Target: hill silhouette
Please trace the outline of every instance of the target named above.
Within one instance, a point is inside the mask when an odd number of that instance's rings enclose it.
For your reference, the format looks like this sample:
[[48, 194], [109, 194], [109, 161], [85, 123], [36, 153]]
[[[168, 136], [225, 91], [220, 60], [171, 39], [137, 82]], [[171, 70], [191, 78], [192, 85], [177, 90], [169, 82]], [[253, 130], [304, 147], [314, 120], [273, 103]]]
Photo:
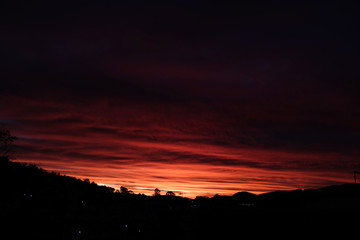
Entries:
[[239, 192], [231, 196], [198, 197], [194, 199], [178, 197], [171, 194], [164, 195], [148, 196], [141, 194], [133, 194], [129, 191], [118, 191], [112, 188], [98, 185], [87, 180], [82, 180], [43, 170], [34, 165], [12, 162], [3, 157], [0, 162], [2, 185], [1, 209], [3, 236], [9, 236], [9, 239], [178, 239], [213, 239], [240, 238], [244, 236], [291, 237], [298, 236], [308, 237], [308, 235], [321, 237], [338, 235], [344, 237], [357, 233], [357, 221], [360, 210], [360, 184], [354, 184], [336, 185], [318, 189], [311, 189], [288, 191], [279, 191], [257, 195], [246, 192]]

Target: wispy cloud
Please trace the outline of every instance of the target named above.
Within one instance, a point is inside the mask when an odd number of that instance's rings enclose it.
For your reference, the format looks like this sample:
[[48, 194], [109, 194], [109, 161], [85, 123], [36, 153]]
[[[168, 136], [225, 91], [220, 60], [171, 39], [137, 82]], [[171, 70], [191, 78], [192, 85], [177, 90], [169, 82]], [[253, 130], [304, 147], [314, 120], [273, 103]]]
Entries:
[[[125, 185], [136, 192], [147, 191], [156, 187], [185, 193], [189, 196], [219, 193], [230, 194], [240, 190], [260, 192], [278, 189], [319, 186], [352, 181], [350, 172], [360, 169], [359, 92], [357, 47], [354, 14], [346, 9], [339, 11], [336, 4], [323, 6], [294, 5], [290, 12], [273, 3], [265, 5], [277, 11], [258, 11], [257, 7], [234, 7], [206, 4], [206, 8], [189, 2], [187, 15], [177, 4], [143, 5], [129, 1], [112, 2], [84, 7], [55, 10], [50, 18], [43, 9], [29, 5], [30, 11], [16, 15], [16, 25], [4, 23], [1, 44], [0, 126], [7, 128], [17, 137], [17, 160], [35, 162], [48, 169], [114, 186]], [[4, 19], [15, 19], [10, 11], [3, 11]], [[309, 20], [302, 21], [305, 12]], [[337, 14], [327, 14], [334, 10]]]
[[[160, 112], [161, 117], [150, 113], [146, 105], [134, 109], [122, 108], [111, 108], [111, 114], [97, 115], [99, 111], [107, 112], [108, 104], [94, 103], [92, 110], [88, 108], [77, 110], [69, 102], [61, 106], [48, 104], [49, 108], [56, 108], [52, 111], [32, 115], [42, 107], [38, 102], [26, 104], [26, 111], [19, 107], [12, 113], [17, 125], [10, 123], [14, 130], [14, 134], [18, 136], [18, 161], [34, 162], [47, 169], [82, 178], [89, 178], [93, 181], [111, 186], [125, 185], [134, 191], [149, 193], [155, 188], [185, 193], [189, 197], [218, 193], [223, 194], [232, 194], [238, 191], [266, 192], [272, 190], [319, 186], [349, 181], [348, 172], [356, 163], [356, 155], [344, 154], [340, 151], [318, 151], [277, 147], [266, 146], [260, 141], [249, 140], [247, 134], [243, 135], [243, 141], [234, 140], [224, 127], [227, 120], [216, 122], [204, 121], [208, 116], [197, 116], [193, 112], [191, 121], [176, 119], [179, 113], [174, 116], [169, 116]], [[257, 131], [262, 138], [259, 130], [245, 130], [255, 139]]]

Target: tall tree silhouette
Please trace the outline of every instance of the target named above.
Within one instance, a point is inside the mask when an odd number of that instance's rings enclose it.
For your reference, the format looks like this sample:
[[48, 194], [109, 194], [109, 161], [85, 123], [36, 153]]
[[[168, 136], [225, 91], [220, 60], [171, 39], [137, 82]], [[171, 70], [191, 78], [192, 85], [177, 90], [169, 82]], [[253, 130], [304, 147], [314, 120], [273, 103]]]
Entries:
[[16, 137], [11, 135], [9, 130], [4, 129], [0, 129], [0, 158], [3, 159], [9, 159], [14, 157], [14, 153], [12, 148], [13, 144], [13, 142], [17, 139]]
[[160, 196], [161, 194], [161, 192], [157, 187], [154, 191], [154, 196]]

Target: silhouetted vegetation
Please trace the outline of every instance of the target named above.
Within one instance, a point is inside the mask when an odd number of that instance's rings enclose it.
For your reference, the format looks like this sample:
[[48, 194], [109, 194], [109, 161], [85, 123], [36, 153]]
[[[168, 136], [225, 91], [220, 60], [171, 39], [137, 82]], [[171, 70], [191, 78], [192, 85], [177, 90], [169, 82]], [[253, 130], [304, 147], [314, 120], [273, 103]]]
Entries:
[[175, 193], [171, 191], [167, 191], [166, 194], [166, 196], [170, 196], [171, 197], [175, 196]]
[[17, 139], [16, 137], [11, 135], [9, 130], [4, 129], [0, 129], [0, 158], [5, 159], [9, 159], [13, 158], [14, 153], [12, 148], [13, 142]]
[[141, 194], [135, 194], [130, 190], [123, 186], [119, 189], [100, 186], [87, 180], [81, 180], [56, 173], [46, 171], [31, 164], [23, 164], [6, 160], [1, 161], [2, 196], [1, 201], [1, 213], [5, 220], [3, 235], [13, 239], [170, 239], [198, 239], [215, 238], [224, 239], [241, 235], [250, 236], [260, 231], [270, 237], [295, 232], [298, 237], [307, 234], [325, 234], [324, 229], [326, 225], [327, 233], [340, 232], [345, 235], [356, 232], [357, 226], [354, 221], [360, 211], [360, 184], [348, 184], [318, 189], [312, 189], [275, 192], [257, 195], [246, 192], [240, 192], [230, 196], [199, 197], [191, 199], [176, 196], [173, 191], [168, 191], [165, 195], [161, 195], [159, 189], [154, 190], [154, 196], [148, 196]]
[[133, 194], [133, 191], [131, 190], [127, 190], [129, 189], [123, 186], [121, 186], [120, 189], [120, 193], [124, 195]]
[[161, 194], [161, 192], [157, 187], [154, 191], [154, 196], [160, 196]]

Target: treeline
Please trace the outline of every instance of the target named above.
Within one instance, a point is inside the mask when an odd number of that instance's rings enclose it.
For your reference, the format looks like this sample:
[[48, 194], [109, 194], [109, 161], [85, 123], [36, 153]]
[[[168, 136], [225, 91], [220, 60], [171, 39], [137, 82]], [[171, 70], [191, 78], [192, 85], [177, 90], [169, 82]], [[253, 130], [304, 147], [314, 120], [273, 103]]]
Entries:
[[1, 200], [11, 203], [17, 202], [16, 199], [25, 197], [50, 198], [56, 198], [56, 201], [68, 201], [100, 203], [106, 201], [118, 201], [131, 199], [133, 201], [169, 199], [177, 199], [186, 202], [189, 207], [209, 206], [240, 207], [289, 207], [310, 206], [316, 203], [325, 206], [327, 199], [335, 199], [338, 201], [346, 199], [347, 203], [344, 207], [357, 207], [347, 200], [354, 197], [360, 198], [360, 184], [350, 184], [338, 185], [317, 189], [307, 189], [303, 190], [299, 189], [291, 191], [277, 191], [258, 195], [247, 192], [239, 192], [231, 196], [221, 196], [217, 194], [212, 197], [197, 196], [194, 200], [177, 196], [173, 191], [167, 191], [163, 196], [158, 188], [154, 189], [154, 193], [151, 197], [143, 194], [136, 194], [123, 185], [118, 189], [105, 186], [100, 186], [88, 179], [83, 180], [53, 172], [47, 171], [33, 164], [21, 163], [11, 161], [6, 157], [0, 157], [1, 176], [3, 185], [2, 190], [7, 196]]
[[[136, 194], [131, 190], [124, 186], [122, 186], [118, 189], [106, 186], [100, 186], [88, 179], [81, 180], [77, 178], [64, 175], [53, 171], [51, 172], [38, 167], [34, 164], [12, 162], [6, 157], [0, 157], [0, 162], [2, 170], [7, 170], [2, 172], [2, 177], [6, 182], [5, 188], [8, 193], [22, 192], [25, 194], [30, 195], [34, 194], [41, 195], [45, 193], [48, 195], [59, 194], [63, 196], [71, 195], [72, 198], [77, 197], [81, 198], [82, 197], [93, 198], [96, 196], [107, 197], [111, 194], [118, 197], [125, 196], [129, 197], [130, 196], [143, 198], [148, 196], [141, 194]], [[157, 197], [161, 196], [161, 190], [155, 187], [153, 196]], [[164, 196], [171, 197], [176, 197], [175, 193], [171, 191], [167, 191]], [[12, 193], [11, 196], [15, 196]]]
[[32, 164], [13, 162], [9, 160], [13, 155], [12, 144], [16, 138], [6, 131], [0, 131], [0, 174], [1, 186], [0, 209], [2, 239], [149, 239], [224, 239], [260, 236], [293, 239], [296, 232], [296, 238], [322, 238], [339, 236], [343, 239], [347, 239], [357, 234], [357, 222], [352, 220], [360, 214], [360, 184], [348, 184], [317, 189], [281, 191], [257, 195], [246, 192], [240, 192], [230, 196], [198, 197], [194, 199], [183, 198], [170, 191], [162, 195], [160, 189], [155, 189], [153, 195], [135, 194], [124, 186], [117, 189], [99, 185], [87, 179], [83, 180], [44, 170]]
[[[2, 186], [0, 202], [2, 218], [6, 220], [2, 223], [4, 236], [11, 236], [11, 239], [23, 239], [28, 238], [43, 239], [186, 239], [221, 238], [235, 236], [240, 228], [243, 234], [251, 234], [261, 229], [268, 232], [269, 236], [280, 225], [290, 231], [297, 231], [298, 224], [310, 227], [319, 223], [330, 227], [335, 224], [337, 228], [354, 227], [351, 222], [346, 221], [348, 214], [358, 214], [360, 210], [360, 184], [349, 184], [318, 189], [308, 190], [281, 191], [257, 195], [246, 192], [240, 192], [230, 196], [198, 197], [194, 199], [184, 198], [168, 192], [162, 196], [159, 189], [155, 189], [153, 195], [135, 194], [124, 186], [118, 189], [98, 185], [88, 180], [82, 180], [52, 172], [46, 171], [34, 165], [9, 161], [8, 158], [0, 158], [0, 173]], [[316, 232], [316, 229], [310, 228], [311, 232]]]
[[192, 200], [176, 196], [172, 194], [161, 195], [157, 189], [152, 197], [141, 194], [134, 194], [124, 186], [118, 189], [98, 185], [86, 179], [82, 180], [53, 172], [49, 172], [32, 164], [12, 162], [3, 157], [0, 162], [0, 173], [2, 185], [0, 203], [2, 216], [6, 219], [4, 226], [7, 236], [12, 236], [12, 239], [23, 239], [29, 236], [35, 239], [142, 239], [146, 237], [155, 237], [160, 232], [169, 234], [184, 224], [182, 220], [190, 206]]

